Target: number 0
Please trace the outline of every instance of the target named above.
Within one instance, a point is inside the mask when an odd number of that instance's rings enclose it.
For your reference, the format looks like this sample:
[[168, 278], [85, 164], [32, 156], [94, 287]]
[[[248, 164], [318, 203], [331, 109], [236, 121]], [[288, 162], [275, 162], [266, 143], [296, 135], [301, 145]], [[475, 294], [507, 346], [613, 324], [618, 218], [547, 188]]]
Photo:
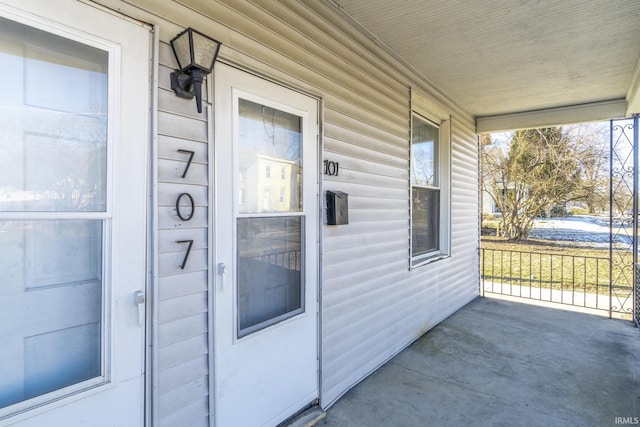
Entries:
[[[195, 210], [195, 206], [194, 201], [192, 197], [189, 193], [181, 193], [178, 197], [176, 203], [176, 211], [179, 218], [183, 221], [187, 221], [191, 220], [194, 214]], [[186, 216], [182, 215], [180, 203], [183, 197], [185, 197], [185, 195], [188, 199], [190, 204], [191, 209], [190, 213]]]

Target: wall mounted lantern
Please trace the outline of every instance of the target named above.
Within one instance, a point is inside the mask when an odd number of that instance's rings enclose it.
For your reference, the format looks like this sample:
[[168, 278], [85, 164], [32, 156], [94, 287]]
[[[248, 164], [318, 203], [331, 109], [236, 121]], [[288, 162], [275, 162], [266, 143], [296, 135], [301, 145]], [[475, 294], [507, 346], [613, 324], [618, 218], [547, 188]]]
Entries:
[[204, 75], [211, 73], [219, 51], [221, 43], [191, 28], [188, 28], [179, 34], [170, 42], [175, 56], [178, 63], [179, 70], [171, 73], [171, 86], [177, 96], [188, 99], [193, 99], [195, 95], [198, 114], [202, 112], [202, 108], [201, 104], [202, 98], [202, 84]]

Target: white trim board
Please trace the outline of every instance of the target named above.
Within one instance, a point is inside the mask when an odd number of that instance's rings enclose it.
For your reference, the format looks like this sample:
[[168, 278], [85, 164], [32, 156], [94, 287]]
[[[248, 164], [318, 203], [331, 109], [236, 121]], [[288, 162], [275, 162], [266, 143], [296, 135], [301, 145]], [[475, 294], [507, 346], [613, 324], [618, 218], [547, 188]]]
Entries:
[[484, 117], [477, 117], [476, 122], [476, 133], [487, 133], [532, 128], [578, 123], [593, 122], [626, 117], [627, 104], [624, 99], [606, 101], [534, 111]]

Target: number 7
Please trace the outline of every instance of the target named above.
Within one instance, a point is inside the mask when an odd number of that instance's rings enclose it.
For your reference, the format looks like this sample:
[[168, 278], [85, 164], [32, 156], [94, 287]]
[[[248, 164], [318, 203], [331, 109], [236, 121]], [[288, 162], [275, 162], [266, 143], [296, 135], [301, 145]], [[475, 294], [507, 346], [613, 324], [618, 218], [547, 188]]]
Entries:
[[179, 150], [176, 150], [180, 153], [190, 154], [187, 164], [181, 177], [181, 178], [185, 178], [193, 160], [195, 152], [190, 150], [177, 149]]
[[180, 265], [180, 269], [184, 269], [186, 265], [194, 241], [192, 240], [183, 240], [181, 241], [177, 241], [175, 242], [180, 244], [184, 243], [188, 243], [189, 244], [184, 258], [181, 267]]

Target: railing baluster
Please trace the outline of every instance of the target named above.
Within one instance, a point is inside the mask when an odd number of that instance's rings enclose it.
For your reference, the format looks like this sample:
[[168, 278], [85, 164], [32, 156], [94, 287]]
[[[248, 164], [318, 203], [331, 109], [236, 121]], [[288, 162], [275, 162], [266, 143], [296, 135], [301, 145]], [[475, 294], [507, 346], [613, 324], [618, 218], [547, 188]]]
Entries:
[[561, 257], [560, 266], [561, 270], [560, 289], [561, 303], [564, 303], [564, 255], [561, 255]]
[[529, 252], [529, 298], [533, 297], [532, 296], [532, 281], [533, 277], [532, 268], [532, 254], [533, 253]]
[[509, 254], [509, 294], [513, 296], [513, 252], [510, 251]]
[[522, 252], [520, 252], [519, 255], [519, 296], [522, 297], [522, 289], [523, 285], [522, 280]]
[[539, 268], [540, 266], [539, 276], [538, 281], [539, 279], [539, 299], [542, 300], [542, 290], [541, 292], [542, 286], [542, 254], [539, 254]]

